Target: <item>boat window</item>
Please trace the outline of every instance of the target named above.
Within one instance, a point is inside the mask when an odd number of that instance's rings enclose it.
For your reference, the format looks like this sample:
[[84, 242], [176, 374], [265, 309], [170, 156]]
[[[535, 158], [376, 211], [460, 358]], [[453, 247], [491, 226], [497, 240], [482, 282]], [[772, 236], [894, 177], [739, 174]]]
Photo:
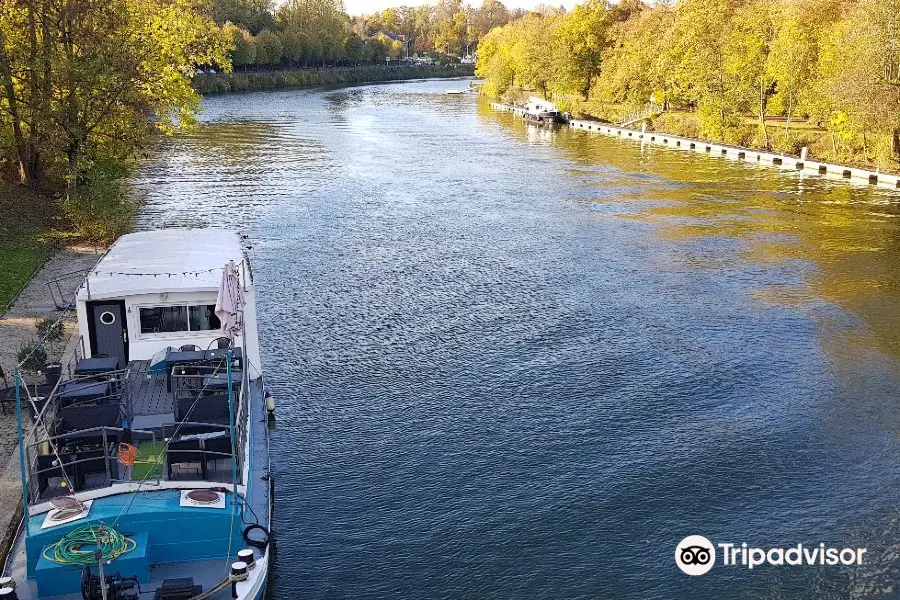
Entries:
[[187, 307], [183, 306], [166, 306], [164, 307], [140, 308], [140, 321], [141, 333], [158, 333], [179, 332], [188, 331]]
[[142, 334], [185, 332], [214, 331], [221, 328], [221, 322], [215, 314], [215, 304], [207, 305], [146, 307], [140, 308], [140, 330]]
[[189, 306], [189, 323], [190, 331], [202, 331], [217, 330], [221, 328], [221, 324], [219, 319], [215, 314], [215, 305], [205, 305], [201, 306]]

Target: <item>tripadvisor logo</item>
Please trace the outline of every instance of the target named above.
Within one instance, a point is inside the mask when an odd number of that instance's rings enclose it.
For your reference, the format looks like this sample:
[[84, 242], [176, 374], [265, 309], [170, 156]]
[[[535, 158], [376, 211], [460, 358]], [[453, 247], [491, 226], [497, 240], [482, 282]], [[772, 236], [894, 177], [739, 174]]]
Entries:
[[682, 540], [675, 549], [675, 561], [679, 568], [688, 575], [702, 575], [711, 570], [716, 561], [716, 546], [721, 550], [721, 565], [726, 566], [742, 566], [751, 570], [761, 565], [786, 566], [820, 565], [825, 566], [846, 565], [862, 565], [866, 548], [840, 548], [827, 547], [822, 543], [810, 546], [806, 546], [801, 543], [785, 548], [774, 548], [766, 549], [751, 547], [747, 544], [721, 543], [715, 545], [703, 536], [691, 535]]
[[708, 572], [713, 566], [715, 562], [715, 549], [713, 545], [707, 538], [697, 535], [691, 535], [682, 540], [678, 545], [676, 549], [675, 556], [676, 563], [681, 570], [689, 575], [702, 575]]

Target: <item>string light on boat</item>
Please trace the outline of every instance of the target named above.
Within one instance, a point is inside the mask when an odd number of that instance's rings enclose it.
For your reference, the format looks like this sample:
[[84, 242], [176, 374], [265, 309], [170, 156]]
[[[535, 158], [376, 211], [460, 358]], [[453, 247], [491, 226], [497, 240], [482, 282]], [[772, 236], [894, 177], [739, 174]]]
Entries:
[[197, 277], [202, 274], [221, 272], [221, 268], [213, 268], [209, 269], [196, 271], [172, 272], [149, 272], [145, 273], [139, 272], [127, 272], [105, 271], [96, 271], [92, 274], [96, 276], [104, 275], [113, 276], [121, 276], [160, 277], [165, 276], [170, 278], [174, 276], [192, 276]]
[[[128, 276], [151, 277], [162, 277], [164, 276], [169, 278], [179, 276], [184, 277], [189, 276], [198, 277], [201, 275], [211, 273], [221, 273], [222, 267], [216, 267], [214, 268], [199, 270], [193, 270], [178, 272], [136, 272], [132, 271], [126, 272], [99, 270], [92, 273], [93, 276]], [[235, 265], [237, 272], [241, 271], [237, 267], [243, 266], [243, 261]]]

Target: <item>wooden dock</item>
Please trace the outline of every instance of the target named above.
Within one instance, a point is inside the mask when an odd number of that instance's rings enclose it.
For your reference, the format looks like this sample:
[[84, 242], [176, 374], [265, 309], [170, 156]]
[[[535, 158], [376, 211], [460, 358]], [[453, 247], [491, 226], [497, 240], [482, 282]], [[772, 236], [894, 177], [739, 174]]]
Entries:
[[778, 167], [784, 169], [801, 171], [824, 175], [831, 175], [861, 183], [866, 183], [889, 189], [900, 189], [900, 176], [888, 174], [824, 162], [808, 160], [804, 161], [798, 156], [774, 153], [736, 146], [727, 145], [670, 135], [657, 132], [647, 132], [591, 121], [573, 120], [568, 123], [570, 127], [622, 138], [678, 149]]

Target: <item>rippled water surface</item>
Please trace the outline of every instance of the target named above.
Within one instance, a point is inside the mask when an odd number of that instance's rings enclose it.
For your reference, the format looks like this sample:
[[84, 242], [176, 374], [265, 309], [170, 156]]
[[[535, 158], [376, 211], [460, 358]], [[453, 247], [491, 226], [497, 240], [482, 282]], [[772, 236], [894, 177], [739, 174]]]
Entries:
[[[539, 131], [472, 98], [442, 93], [465, 82], [432, 81], [325, 90], [260, 93], [209, 97], [200, 131], [165, 142], [145, 165], [136, 183], [146, 198], [142, 227], [230, 226], [252, 237], [266, 374], [280, 402], [272, 450], [277, 479], [277, 567], [272, 596], [285, 599], [430, 598], [896, 598], [900, 593], [900, 409], [900, 195], [575, 131]], [[674, 566], [674, 546], [688, 534], [764, 547], [805, 544], [867, 547], [867, 565], [860, 568], [715, 568], [706, 576], [689, 578]]]

